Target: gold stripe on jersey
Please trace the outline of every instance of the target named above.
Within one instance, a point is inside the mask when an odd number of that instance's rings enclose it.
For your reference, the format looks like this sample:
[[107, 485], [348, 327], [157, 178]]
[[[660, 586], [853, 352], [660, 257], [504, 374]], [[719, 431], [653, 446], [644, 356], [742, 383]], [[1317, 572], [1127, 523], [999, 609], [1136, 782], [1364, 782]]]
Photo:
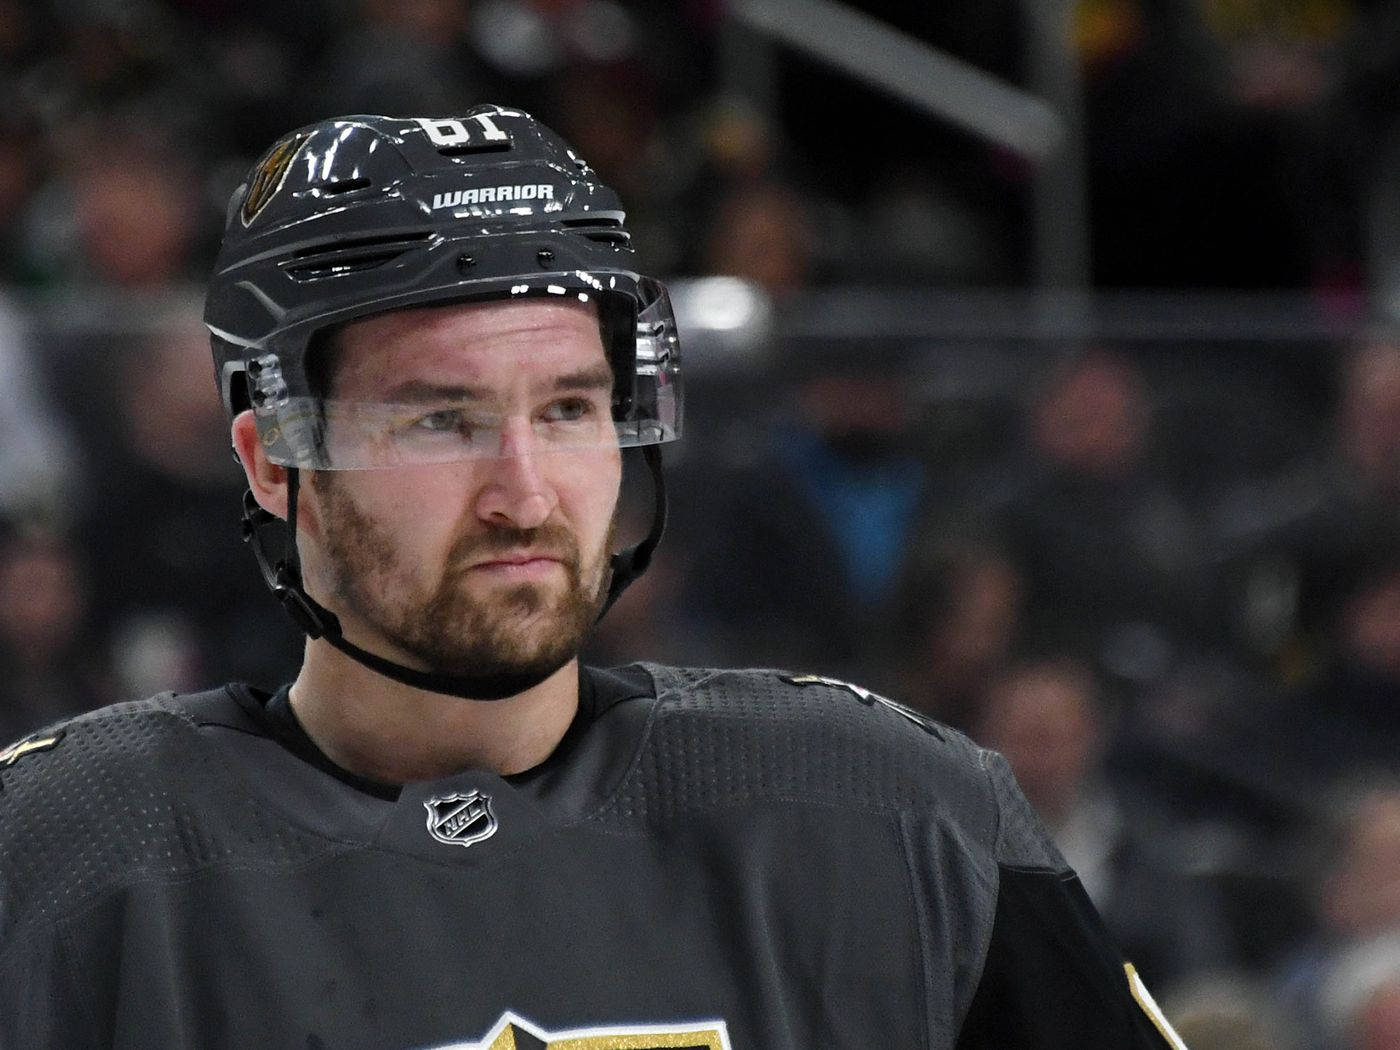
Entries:
[[45, 737], [31, 737], [23, 739], [0, 751], [0, 768], [12, 766], [23, 756], [30, 753], [47, 750], [57, 745], [62, 738], [63, 734], [60, 733]]
[[1127, 975], [1130, 989], [1133, 998], [1148, 1017], [1173, 1050], [1188, 1050], [1187, 1046], [1168, 1021], [1146, 987], [1132, 963], [1125, 963], [1124, 968]]

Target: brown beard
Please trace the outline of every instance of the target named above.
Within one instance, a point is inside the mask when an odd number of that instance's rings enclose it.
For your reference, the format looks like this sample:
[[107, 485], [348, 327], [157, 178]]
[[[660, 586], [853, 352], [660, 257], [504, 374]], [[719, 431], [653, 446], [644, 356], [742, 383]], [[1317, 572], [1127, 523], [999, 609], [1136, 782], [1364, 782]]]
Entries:
[[[585, 578], [577, 541], [571, 530], [555, 520], [529, 530], [487, 525], [458, 539], [449, 553], [443, 575], [432, 592], [421, 597], [404, 588], [414, 577], [399, 564], [389, 531], [362, 513], [332, 473], [312, 474], [312, 485], [319, 498], [323, 540], [337, 603], [432, 671], [453, 674], [489, 675], [516, 674], [547, 676], [575, 657], [604, 603], [608, 551], [612, 546], [615, 526], [610, 526], [605, 547], [596, 556]], [[486, 597], [469, 593], [463, 579], [469, 566], [493, 555], [529, 548], [559, 559], [566, 579], [563, 589], [532, 582], [496, 588]]]

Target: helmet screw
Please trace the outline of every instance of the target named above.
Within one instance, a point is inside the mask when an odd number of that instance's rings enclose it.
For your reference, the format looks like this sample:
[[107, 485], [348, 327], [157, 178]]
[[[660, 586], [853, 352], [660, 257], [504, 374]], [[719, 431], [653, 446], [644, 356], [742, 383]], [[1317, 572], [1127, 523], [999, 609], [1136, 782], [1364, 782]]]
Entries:
[[540, 249], [537, 253], [537, 259], [541, 266], [547, 265], [553, 261], [554, 257], [553, 251], [546, 249]]
[[465, 273], [475, 265], [476, 261], [473, 256], [466, 254], [462, 254], [457, 257], [456, 266], [459, 272]]

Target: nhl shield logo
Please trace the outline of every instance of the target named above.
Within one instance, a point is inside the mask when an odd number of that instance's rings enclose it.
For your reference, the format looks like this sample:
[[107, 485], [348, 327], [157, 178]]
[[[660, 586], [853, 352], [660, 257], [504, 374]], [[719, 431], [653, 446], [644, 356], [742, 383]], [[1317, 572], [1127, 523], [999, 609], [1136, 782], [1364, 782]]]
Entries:
[[427, 830], [434, 839], [445, 844], [467, 847], [490, 837], [498, 830], [498, 823], [492, 808], [490, 797], [476, 790], [431, 798], [423, 802], [427, 812]]

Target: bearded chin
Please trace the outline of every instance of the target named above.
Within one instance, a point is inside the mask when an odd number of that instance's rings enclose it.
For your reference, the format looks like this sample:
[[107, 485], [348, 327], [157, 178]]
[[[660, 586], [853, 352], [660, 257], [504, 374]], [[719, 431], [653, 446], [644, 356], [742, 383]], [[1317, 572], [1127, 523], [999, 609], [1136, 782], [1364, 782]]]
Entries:
[[585, 567], [573, 537], [555, 536], [555, 546], [571, 548], [561, 562], [564, 583], [524, 583], [474, 590], [468, 586], [467, 570], [446, 572], [433, 592], [415, 601], [409, 597], [392, 600], [413, 577], [396, 562], [395, 547], [388, 533], [364, 515], [335, 484], [322, 482], [323, 520], [336, 523], [325, 532], [327, 560], [339, 606], [370, 630], [427, 669], [441, 673], [480, 676], [515, 675], [547, 677], [576, 656], [605, 603], [609, 553], [615, 540], [615, 521], [610, 527], [604, 543]]
[[385, 635], [430, 667], [448, 673], [480, 675], [518, 674], [548, 676], [575, 657], [604, 605], [603, 572], [594, 571], [587, 586], [581, 582], [577, 564], [566, 564], [566, 585], [559, 590], [536, 584], [519, 584], [482, 597], [469, 596], [449, 578], [415, 623], [399, 624]]

